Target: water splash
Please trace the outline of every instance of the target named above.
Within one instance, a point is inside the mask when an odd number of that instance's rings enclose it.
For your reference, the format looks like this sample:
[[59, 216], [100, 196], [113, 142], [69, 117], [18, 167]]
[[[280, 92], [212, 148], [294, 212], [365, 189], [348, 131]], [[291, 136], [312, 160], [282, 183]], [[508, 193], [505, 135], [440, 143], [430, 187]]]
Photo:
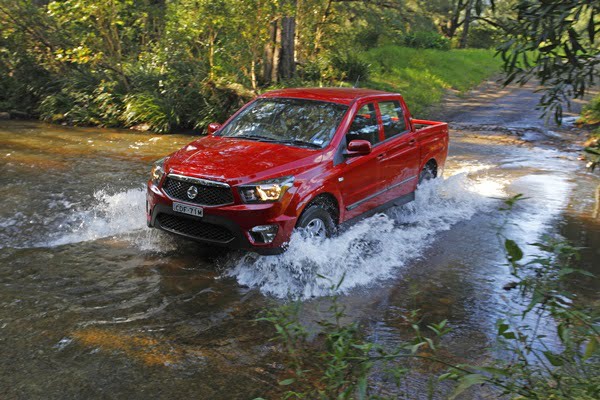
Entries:
[[96, 240], [108, 237], [121, 236], [142, 251], [169, 251], [176, 247], [176, 244], [171, 236], [156, 230], [146, 228], [145, 203], [146, 190], [141, 188], [134, 188], [111, 194], [104, 190], [99, 191], [94, 194], [94, 199], [89, 209], [73, 211], [67, 219], [59, 225], [58, 231], [62, 232], [58, 238], [40, 244], [40, 246], [54, 246]]
[[[504, 197], [505, 180], [486, 177], [469, 177], [468, 172], [460, 172], [444, 180], [440, 179], [426, 183], [419, 188], [415, 201], [402, 207], [397, 207], [362, 221], [337, 237], [318, 243], [297, 234], [293, 235], [287, 252], [278, 256], [262, 257], [250, 254], [238, 259], [231, 259], [226, 274], [236, 278], [240, 284], [259, 288], [263, 293], [281, 298], [290, 297], [303, 299], [331, 294], [332, 285], [342, 282], [339, 289], [342, 293], [354, 287], [372, 284], [379, 280], [398, 275], [407, 263], [421, 256], [425, 250], [433, 244], [436, 234], [449, 229], [458, 222], [470, 219], [474, 214], [491, 209], [498, 202], [493, 198]], [[487, 169], [479, 167], [474, 170]]]
[[95, 193], [92, 207], [87, 210], [75, 210], [69, 218], [60, 225], [58, 229], [69, 232], [50, 242], [49, 246], [54, 246], [97, 239], [125, 233], [144, 228], [145, 224], [144, 212], [145, 202], [145, 190], [136, 188], [112, 194], [102, 190]]

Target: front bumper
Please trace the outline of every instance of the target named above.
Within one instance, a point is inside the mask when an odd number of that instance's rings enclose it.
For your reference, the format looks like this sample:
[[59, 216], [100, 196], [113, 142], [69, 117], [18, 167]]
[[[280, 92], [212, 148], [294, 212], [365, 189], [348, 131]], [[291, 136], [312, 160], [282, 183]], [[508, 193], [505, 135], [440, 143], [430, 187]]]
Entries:
[[[173, 201], [159, 188], [149, 181], [147, 191], [147, 205], [146, 209], [148, 226], [156, 228], [203, 243], [235, 249], [242, 249], [256, 252], [262, 254], [277, 254], [282, 252], [291, 235], [296, 223], [296, 217], [283, 214], [286, 204], [279, 203], [251, 204], [235, 204], [215, 207], [203, 206], [203, 217], [197, 217], [173, 211]], [[278, 225], [278, 230], [274, 240], [270, 243], [259, 243], [249, 233], [250, 229], [261, 225]], [[189, 204], [198, 208], [198, 204]]]

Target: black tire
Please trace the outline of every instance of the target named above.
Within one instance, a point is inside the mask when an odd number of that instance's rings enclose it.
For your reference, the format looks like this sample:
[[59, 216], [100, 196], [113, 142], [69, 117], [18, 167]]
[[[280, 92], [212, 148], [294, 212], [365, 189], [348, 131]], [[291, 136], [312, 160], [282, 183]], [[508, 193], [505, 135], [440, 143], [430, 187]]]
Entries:
[[419, 176], [419, 181], [418, 183], [420, 184], [425, 181], [433, 179], [435, 179], [437, 174], [434, 166], [430, 164], [427, 164], [420, 173]]
[[314, 204], [308, 206], [303, 212], [296, 225], [296, 228], [303, 230], [307, 236], [311, 237], [315, 236], [320, 237], [315, 235], [315, 232], [311, 232], [311, 226], [315, 227], [319, 220], [324, 229], [324, 235], [323, 239], [332, 237], [336, 230], [336, 225], [328, 209], [319, 204]]

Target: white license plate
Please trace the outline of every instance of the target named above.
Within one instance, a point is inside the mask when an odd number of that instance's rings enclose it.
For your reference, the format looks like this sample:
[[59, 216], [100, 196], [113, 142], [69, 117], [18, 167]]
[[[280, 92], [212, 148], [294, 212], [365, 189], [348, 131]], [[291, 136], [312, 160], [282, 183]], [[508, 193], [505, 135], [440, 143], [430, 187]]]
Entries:
[[204, 216], [203, 215], [203, 208], [199, 207], [190, 206], [188, 205], [175, 202], [173, 202], [173, 210], [177, 212], [195, 216], [200, 217]]

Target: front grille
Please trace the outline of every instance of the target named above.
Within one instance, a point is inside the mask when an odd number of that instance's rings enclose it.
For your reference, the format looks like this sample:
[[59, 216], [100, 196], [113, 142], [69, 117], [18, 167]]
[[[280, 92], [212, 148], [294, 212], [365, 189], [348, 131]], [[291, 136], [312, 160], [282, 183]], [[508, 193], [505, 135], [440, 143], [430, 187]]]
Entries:
[[169, 214], [160, 213], [157, 217], [160, 227], [178, 233], [184, 234], [195, 238], [223, 243], [227, 243], [231, 241], [235, 238], [232, 232], [225, 227], [196, 220], [194, 220]]
[[[231, 188], [227, 187], [222, 187], [212, 186], [178, 180], [171, 177], [167, 177], [163, 186], [164, 190], [171, 198], [202, 205], [212, 206], [229, 204], [233, 203], [233, 196]], [[195, 186], [197, 189], [197, 194], [192, 200], [188, 196], [188, 190], [191, 186]]]

